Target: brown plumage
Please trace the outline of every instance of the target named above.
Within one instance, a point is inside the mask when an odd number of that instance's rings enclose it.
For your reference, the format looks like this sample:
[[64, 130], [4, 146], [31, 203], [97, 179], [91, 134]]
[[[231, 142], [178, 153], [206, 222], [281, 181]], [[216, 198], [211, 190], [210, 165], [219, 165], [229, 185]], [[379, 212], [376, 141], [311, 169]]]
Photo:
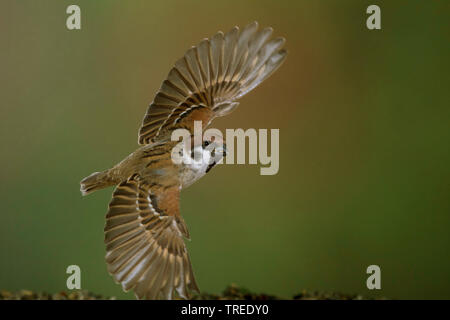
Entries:
[[[183, 238], [189, 238], [189, 232], [180, 212], [179, 205], [180, 191], [206, 174], [226, 154], [223, 140], [206, 141], [213, 147], [206, 147], [206, 143], [193, 146], [193, 153], [186, 149], [183, 142], [170, 141], [171, 134], [175, 129], [184, 128], [193, 133], [194, 120], [201, 121], [204, 130], [214, 118], [230, 114], [238, 105], [237, 100], [258, 85], [277, 69], [286, 58], [286, 51], [281, 48], [285, 41], [281, 38], [269, 39], [272, 31], [269, 27], [258, 31], [258, 24], [254, 22], [240, 31], [237, 26], [225, 34], [219, 32], [210, 39], [205, 39], [187, 51], [183, 58], [177, 61], [148, 109], [139, 132], [139, 142], [142, 146], [114, 167], [106, 171], [93, 173], [81, 181], [81, 193], [85, 195], [109, 186], [116, 185], [106, 218], [105, 234], [107, 270], [125, 291], [133, 289], [138, 298], [154, 299], [159, 298], [171, 299], [175, 290], [180, 297], [188, 298], [188, 289], [198, 291], [189, 257]], [[195, 154], [200, 154], [204, 161], [200, 163], [187, 163], [175, 164], [170, 155], [176, 146], [185, 160]]]
[[[258, 24], [255, 22], [248, 25], [240, 32], [237, 26], [225, 34], [219, 32], [210, 39], [204, 39], [196, 46], [189, 49], [183, 57], [177, 61], [159, 90], [154, 100], [148, 109], [139, 132], [139, 144], [145, 144], [153, 141], [168, 140], [173, 129], [183, 125], [177, 122], [186, 114], [200, 107], [203, 113], [204, 127], [216, 117], [223, 116], [234, 110], [238, 105], [237, 100], [258, 85], [274, 72], [283, 62], [287, 53], [282, 47], [286, 41], [282, 38], [269, 39], [273, 30], [269, 27], [258, 31]], [[188, 126], [192, 125], [192, 121], [181, 121]]]
[[116, 188], [106, 217], [105, 236], [105, 242], [107, 250], [106, 260], [109, 271], [117, 282], [122, 284], [124, 291], [134, 288], [136, 295], [140, 298], [154, 299], [159, 297], [171, 299], [174, 288], [181, 297], [187, 298], [186, 288], [199, 291], [194, 278], [190, 261], [183, 238], [188, 236], [187, 229], [179, 211], [179, 188], [175, 186], [167, 187], [156, 187], [152, 188], [135, 176], [123, 182]]

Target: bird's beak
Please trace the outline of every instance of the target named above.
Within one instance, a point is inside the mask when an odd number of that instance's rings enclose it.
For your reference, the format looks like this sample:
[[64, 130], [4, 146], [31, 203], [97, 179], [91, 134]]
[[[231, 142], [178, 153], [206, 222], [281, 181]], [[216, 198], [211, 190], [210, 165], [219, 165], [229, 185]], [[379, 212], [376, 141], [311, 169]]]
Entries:
[[226, 145], [224, 144], [222, 144], [222, 146], [217, 148], [216, 151], [216, 152], [220, 154], [221, 153], [224, 158], [227, 154]]
[[217, 157], [214, 159], [217, 161], [221, 161], [219, 160], [227, 155], [226, 145], [224, 144], [216, 144], [212, 152], [213, 157]]
[[227, 155], [226, 145], [224, 144], [223, 143], [222, 149], [222, 153], [224, 157]]

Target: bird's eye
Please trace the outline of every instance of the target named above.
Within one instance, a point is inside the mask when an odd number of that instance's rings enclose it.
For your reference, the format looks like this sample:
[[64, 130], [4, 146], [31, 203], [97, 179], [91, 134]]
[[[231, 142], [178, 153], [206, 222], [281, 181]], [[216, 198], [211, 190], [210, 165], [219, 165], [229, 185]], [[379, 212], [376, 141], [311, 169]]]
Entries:
[[203, 145], [204, 148], [208, 146], [210, 143], [209, 141], [205, 141], [204, 140]]

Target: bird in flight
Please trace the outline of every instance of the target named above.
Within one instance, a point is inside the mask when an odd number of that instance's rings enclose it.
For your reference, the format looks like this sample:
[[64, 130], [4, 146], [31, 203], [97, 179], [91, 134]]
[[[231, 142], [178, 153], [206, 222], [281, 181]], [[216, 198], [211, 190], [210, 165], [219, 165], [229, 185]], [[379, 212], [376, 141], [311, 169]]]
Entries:
[[[200, 121], [203, 129], [207, 127], [214, 118], [230, 114], [238, 105], [237, 100], [253, 89], [274, 72], [284, 62], [287, 52], [283, 48], [284, 38], [271, 38], [272, 27], [260, 29], [256, 21], [241, 29], [235, 27], [226, 33], [219, 32], [209, 39], [202, 40], [198, 45], [191, 48], [175, 64], [162, 84], [153, 101], [148, 108], [139, 131], [138, 142], [141, 146], [122, 161], [110, 169], [92, 174], [81, 181], [81, 193], [86, 195], [109, 186], [116, 186], [106, 215], [105, 236], [107, 270], [125, 291], [133, 290], [138, 299], [172, 299], [175, 293], [186, 299], [190, 290], [199, 292], [192, 269], [184, 238], [189, 239], [189, 233], [185, 222], [180, 213], [180, 191], [204, 176], [225, 155], [226, 149], [224, 142], [219, 139], [206, 140], [188, 149], [185, 143], [171, 140], [171, 134], [177, 129], [187, 129], [192, 135], [195, 121]], [[176, 164], [171, 157], [173, 148], [178, 148], [180, 156], [184, 159], [200, 156], [203, 161], [184, 161]]]

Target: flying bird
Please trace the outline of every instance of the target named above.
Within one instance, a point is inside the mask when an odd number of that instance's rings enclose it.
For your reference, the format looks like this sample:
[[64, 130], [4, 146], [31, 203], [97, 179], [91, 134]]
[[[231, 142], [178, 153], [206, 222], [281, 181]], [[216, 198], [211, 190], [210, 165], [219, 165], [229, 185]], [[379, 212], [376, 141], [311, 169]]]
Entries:
[[[219, 139], [206, 140], [188, 149], [183, 142], [171, 141], [171, 135], [174, 130], [182, 128], [193, 134], [194, 121], [200, 121], [205, 129], [214, 118], [230, 114], [238, 105], [237, 100], [253, 89], [274, 72], [284, 62], [287, 52], [282, 48], [285, 41], [282, 37], [272, 38], [272, 27], [260, 29], [255, 21], [242, 29], [235, 27], [226, 33], [219, 32], [209, 39], [202, 40], [198, 45], [191, 48], [175, 64], [162, 84], [153, 101], [148, 108], [139, 131], [138, 142], [141, 146], [122, 161], [110, 169], [92, 174], [81, 181], [81, 193], [86, 195], [109, 186], [116, 186], [106, 215], [105, 236], [107, 270], [125, 291], [133, 290], [138, 299], [172, 299], [176, 293], [183, 298], [187, 298], [190, 290], [199, 292], [192, 269], [184, 238], [189, 239], [188, 227], [180, 214], [180, 192], [206, 174], [226, 153], [225, 143]], [[176, 164], [172, 159], [173, 148], [178, 148], [180, 156], [185, 160], [196, 159], [199, 155], [204, 161], [184, 161]]]

